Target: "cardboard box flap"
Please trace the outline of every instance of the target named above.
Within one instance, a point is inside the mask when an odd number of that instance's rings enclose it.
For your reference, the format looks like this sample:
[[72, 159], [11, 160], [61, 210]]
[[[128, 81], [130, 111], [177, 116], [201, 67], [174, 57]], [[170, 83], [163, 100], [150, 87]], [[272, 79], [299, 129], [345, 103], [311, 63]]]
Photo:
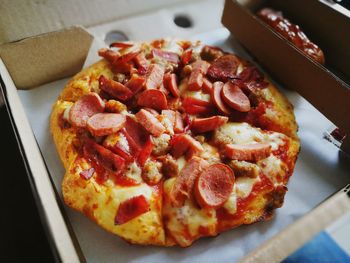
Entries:
[[222, 22], [248, 50], [258, 59], [259, 63], [265, 67], [272, 74], [275, 79], [285, 86], [296, 91], [300, 94], [336, 125], [342, 129], [348, 134], [350, 134], [350, 116], [348, 113], [348, 104], [350, 100], [350, 89], [348, 85], [324, 67], [305, 56], [299, 49], [275, 32], [263, 22], [251, 13], [250, 9], [245, 7], [233, 0], [226, 0]]
[[93, 38], [86, 30], [81, 27], [72, 27], [70, 28], [25, 39], [17, 42], [0, 45], [0, 55], [10, 74], [17, 88], [22, 89], [27, 89], [33, 87], [55, 80], [70, 76], [81, 70]]
[[103, 23], [142, 12], [148, 11], [167, 6], [180, 2], [185, 2], [185, 0], [169, 0], [165, 1], [151, 0], [144, 1], [142, 0], [121, 0], [117, 1], [111, 0], [93, 0], [89, 1], [83, 0], [67, 0], [63, 1], [51, 0], [26, 1], [10, 0], [2, 0], [0, 11], [0, 44], [19, 40], [24, 38], [62, 29], [68, 27], [76, 25], [82, 25], [86, 27]]
[[329, 66], [331, 70], [335, 70], [339, 74], [349, 83], [350, 77], [350, 69], [349, 65], [350, 57], [349, 47], [350, 39], [350, 17], [345, 13], [338, 12], [328, 5], [337, 5], [333, 3], [323, 3], [317, 0], [308, 1], [307, 5], [304, 1], [294, 2], [296, 1], [290, 1], [268, 0], [263, 6], [271, 6], [277, 10], [282, 10], [283, 14], [291, 21], [301, 27], [301, 28], [311, 40], [321, 47], [325, 55], [327, 68]]

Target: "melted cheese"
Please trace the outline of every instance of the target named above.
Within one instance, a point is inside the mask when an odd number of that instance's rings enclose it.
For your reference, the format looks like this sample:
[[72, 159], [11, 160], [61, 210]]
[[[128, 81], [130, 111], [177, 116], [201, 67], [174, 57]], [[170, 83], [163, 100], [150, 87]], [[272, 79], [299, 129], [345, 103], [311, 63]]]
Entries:
[[231, 214], [235, 214], [237, 210], [237, 200], [236, 185], [234, 185], [233, 189], [230, 196], [226, 202], [225, 202], [223, 206], [227, 211], [227, 212]]
[[[163, 207], [163, 214], [167, 216], [168, 220], [166, 226], [171, 233], [171, 234], [181, 246], [188, 246], [192, 243], [194, 239], [200, 236], [200, 227], [204, 227], [208, 232], [210, 234], [215, 234], [217, 221], [215, 209], [201, 209], [194, 205], [192, 201], [188, 199], [182, 207], [174, 207], [169, 203], [169, 199], [167, 197]], [[174, 183], [176, 178], [172, 178], [165, 181], [164, 186], [164, 193], [168, 196]], [[191, 237], [189, 241], [187, 238], [189, 233]]]
[[141, 172], [142, 172], [140, 167], [135, 163], [137, 162], [132, 162], [128, 167], [125, 174], [128, 178], [130, 178], [134, 180], [138, 183], [141, 183], [142, 181]]
[[260, 179], [259, 177], [255, 178], [245, 177], [238, 177], [235, 182], [236, 188], [236, 192], [238, 197], [243, 198], [247, 197], [250, 194], [255, 183], [256, 183], [261, 180]]
[[257, 163], [261, 169], [264, 174], [275, 184], [281, 183], [287, 172], [288, 168], [285, 163], [280, 160], [280, 159], [273, 155], [271, 155], [271, 156], [265, 159], [260, 161]]
[[284, 143], [283, 139], [287, 138], [285, 135], [277, 132], [270, 132], [268, 133], [263, 131], [259, 128], [253, 127], [247, 123], [237, 123], [229, 122], [219, 128], [215, 131], [214, 138], [215, 142], [221, 144], [247, 144], [263, 142], [271, 144], [271, 149], [274, 150]]

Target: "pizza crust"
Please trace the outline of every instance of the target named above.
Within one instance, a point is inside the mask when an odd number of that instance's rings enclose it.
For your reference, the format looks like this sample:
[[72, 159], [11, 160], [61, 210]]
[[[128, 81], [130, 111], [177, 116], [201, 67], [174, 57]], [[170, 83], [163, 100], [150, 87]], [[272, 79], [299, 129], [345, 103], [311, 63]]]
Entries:
[[[189, 198], [183, 207], [175, 208], [170, 204], [168, 196], [171, 186], [174, 182], [174, 178], [166, 179], [164, 183], [164, 195], [161, 188], [142, 183], [138, 186], [128, 187], [117, 186], [110, 180], [100, 185], [93, 177], [88, 180], [81, 179], [80, 172], [91, 167], [90, 163], [79, 155], [75, 146], [78, 140], [75, 129], [71, 127], [62, 128], [62, 115], [82, 96], [90, 92], [99, 92], [98, 78], [102, 74], [110, 78], [114, 77], [109, 63], [103, 59], [77, 74], [66, 86], [53, 106], [50, 122], [50, 128], [58, 152], [66, 171], [62, 184], [62, 189], [64, 200], [67, 205], [84, 214], [108, 231], [117, 235], [133, 244], [170, 246], [172, 245], [189, 246], [197, 239], [203, 236], [215, 236], [221, 232], [243, 224], [248, 224], [270, 218], [274, 209], [282, 205], [287, 182], [293, 171], [300, 145], [297, 135], [297, 126], [293, 112], [293, 107], [283, 95], [271, 84], [266, 88], [260, 90], [257, 96], [259, 101], [271, 102], [273, 106], [265, 113], [265, 117], [269, 122], [271, 132], [267, 135], [258, 128], [251, 127], [254, 132], [266, 135], [266, 138], [283, 137], [281, 142], [289, 144], [285, 158], [288, 162], [279, 160], [280, 165], [273, 171], [268, 169], [272, 163], [276, 163], [272, 156], [257, 163], [260, 170], [269, 174], [275, 187], [257, 192], [251, 200], [243, 217], [233, 217], [227, 216], [218, 222], [218, 212], [213, 209], [201, 209]], [[150, 211], [143, 214], [122, 225], [114, 225], [114, 219], [116, 210], [122, 201], [142, 193], [150, 203]], [[235, 185], [231, 196], [224, 207], [231, 212], [237, 210], [237, 200], [241, 190]], [[216, 149], [208, 144], [205, 151], [202, 155], [208, 162], [215, 163], [220, 158]], [[183, 167], [184, 158], [179, 158], [179, 168]], [[237, 123], [238, 126], [247, 127], [246, 123]], [[258, 177], [255, 182], [259, 181]]]

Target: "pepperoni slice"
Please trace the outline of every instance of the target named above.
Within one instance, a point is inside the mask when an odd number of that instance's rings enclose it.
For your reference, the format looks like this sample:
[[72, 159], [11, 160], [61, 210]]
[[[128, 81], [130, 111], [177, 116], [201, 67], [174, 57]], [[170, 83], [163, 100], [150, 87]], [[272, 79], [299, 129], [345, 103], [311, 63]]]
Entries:
[[156, 137], [157, 137], [164, 133], [166, 129], [154, 115], [147, 111], [143, 109], [141, 109], [137, 114], [136, 112], [135, 116], [138, 122], [149, 132]]
[[201, 173], [198, 177], [195, 183], [194, 191], [196, 200], [202, 208], [218, 208], [224, 204], [228, 199], [231, 194], [233, 188], [234, 182], [234, 172], [226, 165], [221, 163], [219, 164], [214, 164], [210, 166]]
[[222, 101], [221, 95], [224, 84], [223, 82], [218, 81], [213, 84], [213, 88], [211, 94], [212, 101], [213, 101], [216, 106], [219, 110], [221, 112], [224, 114], [229, 115], [231, 114], [231, 110], [227, 107], [223, 100]]
[[96, 137], [108, 135], [116, 132], [120, 130], [124, 125], [126, 120], [124, 115], [119, 114], [115, 113], [98, 113], [89, 118], [87, 122], [87, 127], [91, 134]]
[[139, 195], [126, 200], [119, 205], [114, 221], [115, 225], [120, 225], [126, 223], [135, 218], [149, 211], [150, 211], [150, 206], [144, 195]]
[[204, 150], [202, 146], [199, 142], [189, 135], [187, 134], [180, 134], [178, 135], [173, 137], [170, 143], [172, 147], [171, 152], [172, 155], [176, 158], [178, 158], [185, 154], [186, 152], [190, 151], [192, 156], [193, 155], [197, 155], [201, 154]]
[[116, 81], [109, 79], [108, 79], [103, 75], [102, 74], [99, 78], [99, 85], [100, 89], [104, 91], [108, 94], [114, 98], [116, 98], [123, 101], [127, 100], [133, 96], [133, 93], [129, 88], [122, 84]]
[[180, 94], [177, 83], [177, 78], [176, 74], [172, 73], [173, 74], [167, 73], [164, 77], [164, 85], [167, 90], [176, 98], [180, 96]]
[[271, 152], [271, 145], [267, 143], [253, 143], [251, 144], [245, 144], [241, 145], [237, 144], [231, 144], [225, 145], [224, 150], [224, 155], [229, 158], [232, 159], [242, 161], [249, 161], [256, 162], [269, 156]]
[[223, 87], [221, 93], [222, 97], [227, 104], [232, 108], [238, 111], [243, 112], [248, 112], [250, 109], [250, 103], [249, 99], [238, 86], [230, 82], [226, 82]]
[[180, 207], [184, 205], [185, 200], [189, 198], [189, 196], [193, 189], [196, 179], [202, 171], [206, 169], [209, 164], [203, 159], [198, 157], [194, 157], [190, 159], [182, 169], [176, 179], [172, 188], [170, 192], [170, 199], [172, 203], [175, 207]]
[[216, 129], [226, 123], [227, 123], [228, 119], [228, 117], [220, 116], [211, 116], [213, 117], [203, 118], [194, 118], [191, 123], [191, 130], [197, 133], [212, 131]]
[[168, 61], [176, 64], [179, 63], [180, 59], [178, 54], [174, 52], [166, 51], [159, 49], [153, 49], [152, 52], [153, 57], [159, 57], [164, 59]]
[[149, 67], [149, 72], [148, 72], [145, 84], [146, 89], [156, 89], [162, 84], [163, 80], [164, 72], [164, 68], [157, 64], [151, 64]]
[[82, 96], [71, 108], [69, 112], [69, 120], [72, 125], [76, 127], [80, 127], [81, 128], [86, 126], [86, 123], [88, 119], [92, 116], [97, 113], [103, 112], [105, 107], [105, 103], [103, 101], [97, 93], [92, 92]]
[[165, 95], [162, 91], [154, 89], [149, 89], [151, 90], [146, 90], [141, 93], [138, 99], [137, 103], [139, 106], [156, 109], [157, 110], [162, 110], [167, 108], [167, 99]]
[[207, 75], [211, 78], [215, 80], [226, 81], [232, 79], [237, 78], [236, 74], [238, 66], [239, 66], [240, 62], [238, 58], [234, 55], [223, 55], [215, 60], [211, 65], [208, 70]]
[[120, 54], [117, 52], [110, 49], [104, 48], [100, 49], [99, 48], [98, 55], [104, 58], [109, 62], [112, 63], [116, 61], [120, 58]]
[[145, 82], [145, 78], [141, 76], [136, 75], [138, 74], [133, 74], [129, 80], [125, 85], [126, 87], [130, 89], [133, 93], [134, 94], [138, 93], [139, 91], [143, 89], [143, 86]]

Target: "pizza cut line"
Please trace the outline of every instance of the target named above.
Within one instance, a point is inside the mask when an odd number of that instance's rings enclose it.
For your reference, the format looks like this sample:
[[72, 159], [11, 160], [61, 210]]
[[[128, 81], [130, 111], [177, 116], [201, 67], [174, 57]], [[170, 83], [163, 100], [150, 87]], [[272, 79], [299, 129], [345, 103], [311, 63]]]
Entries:
[[204, 45], [200, 42], [161, 39], [149, 42], [119, 42], [99, 50], [101, 60], [79, 73], [66, 85], [53, 107], [50, 121], [51, 133], [66, 171], [62, 184], [63, 197], [67, 205], [83, 213], [103, 228], [133, 244], [188, 247], [200, 237], [215, 236], [222, 232], [239, 226], [269, 219], [275, 209], [282, 206], [289, 178], [292, 174], [300, 147], [292, 105], [288, 101], [255, 66], [235, 55], [224, 52], [220, 48]]

